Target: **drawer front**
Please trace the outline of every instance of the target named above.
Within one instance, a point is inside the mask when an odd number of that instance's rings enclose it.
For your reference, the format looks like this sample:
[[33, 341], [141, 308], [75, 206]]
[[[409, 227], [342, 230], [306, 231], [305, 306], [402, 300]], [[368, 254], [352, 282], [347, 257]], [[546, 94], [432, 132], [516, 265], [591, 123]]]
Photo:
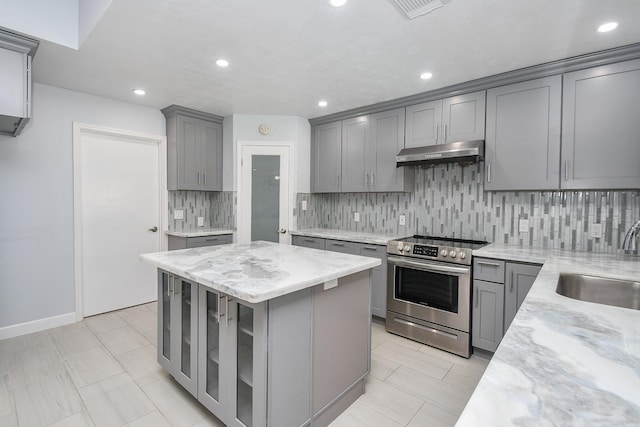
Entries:
[[473, 267], [473, 279], [482, 280], [497, 283], [505, 283], [505, 261], [482, 258], [474, 258]]
[[358, 255], [381, 259], [384, 262], [386, 262], [387, 251], [387, 247], [378, 245], [369, 244], [355, 243], [355, 249], [354, 254]]
[[330, 240], [327, 239], [325, 243], [325, 250], [344, 253], [353, 254], [355, 253], [355, 243], [351, 242], [344, 241]]
[[191, 248], [220, 245], [232, 243], [232, 234], [226, 234], [224, 235], [205, 236], [199, 237], [193, 237], [187, 238], [187, 248]]
[[296, 246], [309, 247], [307, 248], [321, 249], [321, 250], [325, 249], [325, 239], [319, 238], [310, 237], [302, 236], [296, 236], [295, 234], [292, 238], [292, 244]]

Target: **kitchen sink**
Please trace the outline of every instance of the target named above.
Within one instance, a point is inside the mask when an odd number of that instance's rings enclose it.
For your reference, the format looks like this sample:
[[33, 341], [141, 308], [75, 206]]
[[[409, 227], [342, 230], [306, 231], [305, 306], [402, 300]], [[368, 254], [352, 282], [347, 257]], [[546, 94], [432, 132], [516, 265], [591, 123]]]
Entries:
[[610, 278], [575, 274], [560, 274], [556, 290], [558, 294], [571, 298], [579, 300], [633, 309], [640, 310], [640, 281], [630, 281], [614, 279]]

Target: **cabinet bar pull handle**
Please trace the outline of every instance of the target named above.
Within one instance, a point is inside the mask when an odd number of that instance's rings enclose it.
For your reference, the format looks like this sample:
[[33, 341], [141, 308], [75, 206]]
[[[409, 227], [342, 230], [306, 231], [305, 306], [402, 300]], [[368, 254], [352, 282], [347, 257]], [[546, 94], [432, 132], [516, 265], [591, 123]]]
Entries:
[[491, 163], [487, 163], [487, 182], [490, 183], [491, 181]]
[[498, 263], [487, 262], [481, 261], [477, 261], [477, 263], [481, 265], [485, 265], [499, 267], [502, 265]]
[[369, 185], [368, 181], [368, 177], [369, 177], [368, 173], [365, 173], [365, 186], [368, 186]]
[[168, 299], [170, 297], [171, 281], [171, 275], [167, 275], [167, 295]]
[[201, 173], [197, 172], [197, 184], [200, 185], [200, 174]]
[[444, 128], [444, 134], [443, 143], [446, 143], [447, 141], [447, 126], [445, 123]]
[[569, 180], [568, 171], [568, 160], [565, 160], [564, 169], [565, 167], [565, 181], [567, 181]]
[[228, 326], [228, 322], [226, 320], [227, 319], [228, 303], [226, 304], [226, 308], [224, 313], [222, 313], [220, 300], [225, 299], [226, 302], [226, 296], [222, 295], [218, 295], [219, 303], [218, 310], [219, 314], [219, 318], [220, 318], [224, 317], [225, 319], [225, 326]]
[[203, 172], [203, 182], [205, 186], [206, 184], [206, 172]]
[[476, 286], [475, 291], [475, 308], [478, 308], [479, 300], [479, 296], [478, 289]]
[[513, 292], [513, 287], [514, 275], [514, 271], [511, 271], [510, 280], [509, 291], [510, 293]]
[[438, 143], [439, 137], [439, 125], [436, 125], [436, 139], [435, 137], [436, 143]]
[[373, 172], [371, 172], [371, 186], [375, 186], [375, 176]]

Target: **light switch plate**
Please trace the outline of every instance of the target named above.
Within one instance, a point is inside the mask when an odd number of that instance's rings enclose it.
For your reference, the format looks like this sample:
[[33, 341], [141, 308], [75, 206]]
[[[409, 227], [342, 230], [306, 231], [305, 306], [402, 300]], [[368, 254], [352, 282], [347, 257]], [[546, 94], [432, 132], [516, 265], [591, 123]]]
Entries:
[[529, 232], [529, 220], [527, 219], [520, 219], [519, 222], [519, 232], [523, 233], [525, 232]]
[[306, 200], [302, 200], [301, 203], [301, 209], [304, 211], [308, 210], [307, 209], [307, 202]]
[[357, 212], [355, 212], [354, 215], [354, 222], [359, 222], [360, 220], [360, 214]]
[[175, 211], [174, 209], [174, 219], [184, 219], [184, 211], [180, 209], [181, 210], [176, 209]]
[[400, 214], [402, 215], [399, 215], [399, 225], [402, 226], [406, 225], [406, 218], [404, 214]]
[[602, 237], [602, 224], [600, 223], [595, 223], [591, 225], [590, 233], [590, 237], [598, 239]]
[[204, 225], [204, 217], [197, 217], [197, 224], [199, 227], [203, 227]]

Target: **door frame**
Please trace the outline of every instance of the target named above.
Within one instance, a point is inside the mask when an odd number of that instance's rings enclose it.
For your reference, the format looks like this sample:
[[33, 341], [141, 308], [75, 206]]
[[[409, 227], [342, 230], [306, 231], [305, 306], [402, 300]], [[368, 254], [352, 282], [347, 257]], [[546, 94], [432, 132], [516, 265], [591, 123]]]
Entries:
[[[237, 210], [238, 214], [237, 229], [237, 242], [242, 242], [246, 232], [243, 227], [241, 212], [248, 207], [244, 206], [243, 198], [242, 173], [243, 152], [245, 147], [253, 146], [263, 148], [267, 147], [278, 148], [287, 147], [289, 152], [289, 174], [288, 178], [289, 188], [288, 194], [289, 202], [289, 206], [287, 218], [287, 241], [291, 242], [291, 236], [290, 231], [294, 222], [293, 208], [296, 206], [295, 201], [295, 194], [296, 188], [294, 180], [295, 173], [294, 168], [295, 163], [293, 158], [295, 154], [294, 147], [294, 143], [290, 141], [270, 141], [266, 142], [258, 141], [238, 141], [237, 146], [236, 172], [237, 184]], [[250, 235], [248, 240], [250, 242]]]
[[82, 226], [81, 171], [79, 167], [82, 151], [82, 136], [87, 135], [101, 135], [123, 140], [136, 140], [148, 143], [154, 143], [158, 145], [159, 188], [159, 204], [158, 208], [160, 221], [160, 250], [165, 251], [167, 247], [167, 237], [163, 231], [168, 229], [168, 203], [167, 180], [167, 136], [144, 133], [77, 122], [73, 122], [73, 175], [74, 215], [73, 219], [74, 235], [74, 271], [75, 293], [75, 319], [80, 322], [83, 318], [83, 285], [81, 280], [82, 276], [82, 259], [83, 250], [82, 239], [83, 231]]

